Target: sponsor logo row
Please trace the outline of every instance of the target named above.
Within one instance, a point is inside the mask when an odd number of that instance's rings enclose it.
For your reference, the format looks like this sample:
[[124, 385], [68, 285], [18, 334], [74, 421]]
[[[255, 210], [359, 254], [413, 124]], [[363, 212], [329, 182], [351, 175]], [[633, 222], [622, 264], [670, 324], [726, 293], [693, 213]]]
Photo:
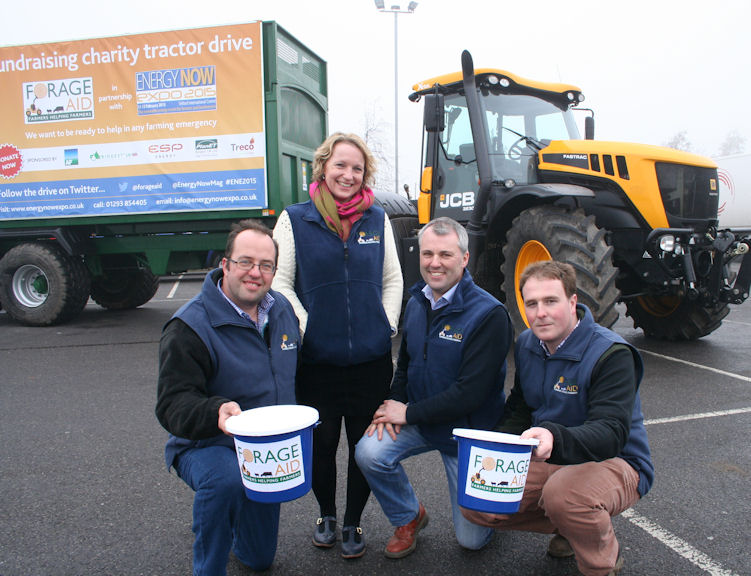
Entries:
[[147, 141], [92, 145], [84, 145], [73, 147], [29, 148], [20, 151], [23, 161], [23, 171], [33, 171], [56, 170], [67, 167], [96, 167], [147, 164], [166, 162], [181, 162], [211, 159], [227, 159], [260, 157], [264, 156], [263, 134], [249, 134], [202, 138], [184, 138], [172, 140]]

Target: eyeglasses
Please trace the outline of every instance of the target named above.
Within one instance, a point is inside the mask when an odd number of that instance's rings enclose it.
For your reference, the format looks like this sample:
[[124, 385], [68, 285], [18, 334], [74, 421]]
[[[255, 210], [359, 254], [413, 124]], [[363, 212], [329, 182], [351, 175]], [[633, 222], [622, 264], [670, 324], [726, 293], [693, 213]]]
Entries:
[[245, 271], [249, 271], [258, 266], [259, 271], [264, 274], [273, 274], [276, 269], [276, 265], [266, 262], [256, 263], [250, 260], [246, 259], [235, 260], [231, 258], [226, 258], [227, 261], [237, 264], [239, 269]]

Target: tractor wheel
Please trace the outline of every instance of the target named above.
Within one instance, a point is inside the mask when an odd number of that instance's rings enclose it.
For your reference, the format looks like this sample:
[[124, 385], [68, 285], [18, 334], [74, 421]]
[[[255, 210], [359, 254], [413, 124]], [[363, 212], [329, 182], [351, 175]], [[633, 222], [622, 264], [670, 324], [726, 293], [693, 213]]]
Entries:
[[404, 264], [404, 256], [403, 252], [402, 239], [415, 235], [412, 233], [420, 228], [418, 218], [413, 216], [396, 216], [390, 217], [390, 221], [394, 238], [397, 248], [400, 263]]
[[407, 238], [414, 235], [414, 231], [420, 228], [418, 218], [413, 216], [395, 216], [389, 217], [402, 271], [402, 275], [404, 280], [399, 328], [401, 328], [404, 310], [410, 297], [409, 291], [411, 281], [407, 279], [414, 276], [405, 273], [406, 261], [402, 239]]
[[132, 309], [148, 302], [157, 292], [159, 285], [159, 278], [152, 273], [149, 268], [127, 268], [108, 271], [105, 277], [96, 278], [92, 281], [91, 292], [92, 299], [103, 308], [114, 310]]
[[660, 340], [679, 341], [695, 340], [709, 334], [718, 328], [729, 312], [728, 305], [723, 303], [713, 307], [703, 307], [700, 303], [676, 296], [641, 296], [626, 302], [627, 309], [626, 314], [631, 317], [635, 328], [641, 328], [646, 336]]
[[88, 270], [80, 259], [70, 256], [56, 245], [45, 243], [23, 243], [11, 248], [0, 261], [0, 300], [8, 314], [16, 320], [24, 324], [36, 326], [44, 326], [65, 322], [78, 314], [85, 306], [88, 300], [90, 287], [90, 278]]
[[617, 270], [612, 263], [613, 248], [606, 243], [604, 230], [597, 227], [593, 216], [587, 216], [579, 209], [573, 211], [554, 206], [537, 206], [524, 211], [516, 218], [506, 236], [506, 242], [503, 251], [504, 260], [501, 268], [506, 305], [513, 322], [515, 331], [519, 334], [528, 327], [521, 296], [518, 288], [520, 275], [528, 265], [536, 261], [553, 259], [570, 264], [576, 269], [578, 301], [590, 309], [596, 322], [610, 328], [619, 317], [615, 305], [619, 298], [619, 292], [615, 285]]

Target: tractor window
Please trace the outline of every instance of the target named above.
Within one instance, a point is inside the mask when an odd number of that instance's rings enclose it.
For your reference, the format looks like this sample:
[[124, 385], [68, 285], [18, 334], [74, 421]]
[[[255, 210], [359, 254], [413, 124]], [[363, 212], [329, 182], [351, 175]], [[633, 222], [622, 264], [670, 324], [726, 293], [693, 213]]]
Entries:
[[537, 153], [552, 140], [579, 138], [578, 131], [569, 110], [562, 110], [550, 102], [528, 94], [488, 93], [483, 94], [481, 101], [485, 108], [488, 130], [491, 167], [494, 180], [514, 179], [518, 184], [533, 183], [537, 181]]
[[[528, 94], [511, 94], [496, 92], [483, 92], [479, 98], [484, 111], [487, 144], [493, 180], [502, 181], [510, 178], [521, 184], [537, 182], [537, 153], [552, 140], [580, 139], [579, 133], [570, 110], [564, 110], [541, 98]], [[441, 163], [446, 162], [445, 173], [453, 175], [467, 172], [466, 182], [460, 187], [467, 190], [476, 179], [476, 170], [472, 131], [465, 97], [460, 94], [447, 94], [445, 100], [445, 129], [440, 136], [443, 149]]]
[[[443, 150], [438, 156], [438, 169], [441, 176], [441, 184], [437, 190], [441, 195], [450, 194], [453, 199], [467, 198], [466, 194], [477, 191], [479, 187], [474, 145], [468, 111], [465, 99], [459, 95], [453, 95], [445, 99], [445, 128], [441, 135], [441, 142]], [[448, 209], [456, 211], [452, 213], [445, 213], [459, 220], [465, 220], [470, 212], [469, 208], [453, 205]], [[449, 196], [440, 196], [443, 202]]]
[[507, 152], [508, 150], [519, 137], [518, 134], [524, 135], [526, 133], [525, 120], [524, 116], [514, 115], [507, 115], [500, 118], [500, 123], [505, 130], [501, 130], [500, 138], [503, 145], [503, 149]]
[[571, 139], [571, 133], [565, 121], [565, 118], [558, 109], [557, 113], [540, 115], [535, 118], [536, 125], [534, 133], [543, 135], [542, 138], [546, 140], [566, 140]]
[[445, 108], [446, 118], [446, 129], [442, 132], [444, 150], [447, 156], [453, 160], [456, 156], [461, 154], [461, 149], [462, 145], [467, 143], [471, 144], [473, 142], [468, 110], [465, 105], [458, 105], [448, 102]]

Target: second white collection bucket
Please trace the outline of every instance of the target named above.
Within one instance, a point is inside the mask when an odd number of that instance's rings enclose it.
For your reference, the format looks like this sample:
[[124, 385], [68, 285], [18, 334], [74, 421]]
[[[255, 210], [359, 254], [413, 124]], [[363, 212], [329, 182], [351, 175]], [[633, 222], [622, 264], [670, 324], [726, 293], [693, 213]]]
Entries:
[[509, 514], [517, 512], [522, 498], [533, 447], [540, 442], [536, 439], [523, 439], [515, 435], [489, 431], [457, 428], [452, 431], [458, 442], [458, 469], [457, 496], [459, 505], [466, 508], [483, 512], [502, 514]]

